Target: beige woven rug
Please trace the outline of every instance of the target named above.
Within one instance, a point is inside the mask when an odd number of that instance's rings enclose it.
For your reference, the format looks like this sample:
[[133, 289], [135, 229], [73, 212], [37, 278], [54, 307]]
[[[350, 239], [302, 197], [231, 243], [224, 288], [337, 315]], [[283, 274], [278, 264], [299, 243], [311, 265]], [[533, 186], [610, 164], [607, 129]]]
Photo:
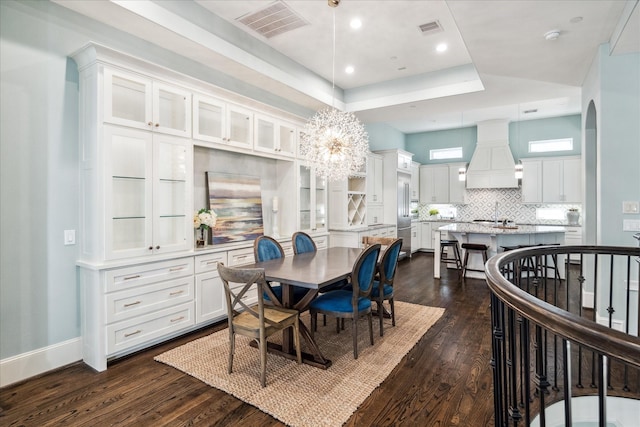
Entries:
[[[358, 327], [359, 343], [359, 357], [354, 361], [350, 322], [345, 321], [345, 330], [336, 335], [334, 318], [327, 318], [327, 326], [322, 326], [321, 315], [315, 336], [322, 353], [334, 363], [327, 371], [269, 354], [267, 362], [267, 387], [261, 388], [259, 380], [260, 365], [258, 349], [249, 346], [250, 340], [239, 335], [236, 339], [236, 351], [232, 374], [227, 374], [229, 341], [227, 329], [193, 341], [157, 356], [155, 360], [174, 367], [214, 387], [229, 393], [271, 415], [286, 424], [295, 427], [342, 426], [357, 408], [388, 375], [405, 355], [444, 313], [444, 309], [400, 302], [396, 302], [396, 327], [392, 327], [390, 319], [385, 319], [384, 337], [380, 337], [378, 319], [374, 316], [374, 347], [369, 344], [366, 318], [360, 320]], [[281, 335], [276, 333], [269, 341], [277, 342]], [[309, 315], [303, 315], [302, 320], [309, 326]]]

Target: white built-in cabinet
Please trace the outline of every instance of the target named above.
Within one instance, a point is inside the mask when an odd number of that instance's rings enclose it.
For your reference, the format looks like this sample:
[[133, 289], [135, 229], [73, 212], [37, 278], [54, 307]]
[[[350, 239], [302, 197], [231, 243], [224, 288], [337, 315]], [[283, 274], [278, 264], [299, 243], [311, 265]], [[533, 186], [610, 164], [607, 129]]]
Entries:
[[255, 130], [254, 131], [254, 149], [258, 151], [290, 157], [295, 157], [297, 144], [297, 130], [294, 125], [266, 115], [256, 114], [254, 117]]
[[308, 168], [300, 161], [297, 162], [298, 178], [298, 189], [299, 193], [298, 202], [298, 217], [299, 225], [298, 229], [307, 232], [326, 231], [327, 227], [328, 206], [327, 205], [327, 194], [328, 190], [326, 178], [317, 176], [313, 168]]
[[427, 204], [436, 204], [449, 203], [449, 186], [450, 182], [449, 177], [449, 167], [445, 164], [439, 165], [424, 165], [420, 166], [420, 202]]
[[330, 182], [329, 187], [329, 206], [331, 210], [329, 218], [330, 221], [329, 228], [337, 230], [346, 229], [356, 227], [362, 227], [367, 225], [367, 197], [366, 195], [367, 183], [366, 166], [362, 171], [349, 177], [344, 180]]
[[582, 199], [581, 194], [581, 185], [582, 181], [581, 174], [581, 162], [580, 158], [565, 158], [561, 159], [544, 159], [542, 167], [543, 203], [581, 203]]
[[419, 224], [415, 223], [414, 222], [411, 226], [411, 251], [412, 253], [417, 251], [420, 247], [421, 240], [420, 237], [420, 228]]
[[367, 221], [369, 225], [378, 224], [383, 222], [384, 209], [383, 198], [383, 156], [373, 153], [369, 153], [367, 160], [367, 179], [366, 183], [367, 187], [366, 195], [367, 207]]
[[432, 226], [431, 222], [421, 222], [419, 226], [420, 228], [420, 243], [419, 247], [422, 249], [433, 249]]
[[411, 183], [410, 187], [411, 195], [411, 201], [418, 201], [420, 196], [420, 163], [413, 161], [411, 168]]
[[112, 68], [105, 68], [100, 71], [104, 80], [102, 88], [95, 88], [103, 95], [95, 102], [102, 102], [104, 110], [102, 120], [108, 123], [180, 136], [191, 137], [191, 93], [187, 90], [134, 73]]
[[[328, 246], [327, 220], [328, 192], [326, 183], [294, 160], [299, 124], [294, 117], [265, 106], [264, 112], [244, 106], [240, 96], [231, 96], [231, 100], [218, 96], [222, 91], [202, 82], [95, 44], [89, 44], [73, 55], [80, 71], [80, 210], [78, 275], [81, 297], [83, 360], [97, 371], [106, 370], [108, 361], [179, 335], [227, 317], [223, 286], [217, 271], [218, 262], [234, 267], [254, 262], [252, 242], [194, 250], [193, 242], [194, 180], [194, 144], [200, 152], [212, 156], [220, 150], [239, 158], [252, 155], [247, 164], [269, 164], [276, 179], [267, 190], [268, 201], [275, 195], [281, 199], [279, 221], [283, 235], [279, 239], [287, 256], [292, 256], [291, 233], [303, 221], [319, 248]], [[354, 195], [365, 192], [363, 176], [350, 186]], [[364, 211], [345, 207], [345, 211], [355, 223]], [[200, 158], [199, 174], [208, 171], [207, 159]], [[257, 292], [245, 295], [247, 304], [257, 301]]]
[[242, 149], [253, 149], [254, 119], [254, 114], [251, 110], [217, 98], [196, 93], [193, 98], [193, 139], [201, 141], [219, 144]]
[[581, 193], [582, 169], [580, 157], [555, 157], [549, 158], [521, 159], [523, 169], [522, 188], [522, 202], [529, 204], [556, 203], [582, 203]]
[[104, 147], [102, 165], [96, 165], [96, 170], [103, 170], [105, 174], [95, 173], [96, 182], [104, 181], [104, 235], [100, 236], [100, 226], [95, 230], [87, 229], [81, 230], [99, 241], [104, 241], [104, 259], [117, 259], [187, 250], [192, 244], [193, 231], [190, 207], [192, 188], [192, 146], [187, 139], [153, 132], [104, 124], [101, 141], [96, 141]]
[[465, 183], [459, 179], [459, 169], [466, 166], [464, 163], [447, 163], [449, 164], [427, 165], [423, 165], [419, 167], [420, 183], [420, 202], [427, 204], [467, 204], [468, 200]]

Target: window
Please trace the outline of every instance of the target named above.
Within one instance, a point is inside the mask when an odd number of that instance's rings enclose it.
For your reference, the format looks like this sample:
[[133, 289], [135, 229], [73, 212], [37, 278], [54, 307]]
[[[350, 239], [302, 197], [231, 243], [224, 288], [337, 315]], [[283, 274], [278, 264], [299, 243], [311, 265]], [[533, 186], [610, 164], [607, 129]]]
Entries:
[[429, 150], [429, 156], [430, 160], [436, 160], [457, 159], [461, 159], [463, 155], [462, 147], [453, 147], [451, 148], [439, 149], [435, 149]]
[[564, 139], [543, 140], [533, 141], [529, 141], [529, 153], [540, 153], [562, 151], [569, 151], [573, 150], [573, 138], [562, 138]]

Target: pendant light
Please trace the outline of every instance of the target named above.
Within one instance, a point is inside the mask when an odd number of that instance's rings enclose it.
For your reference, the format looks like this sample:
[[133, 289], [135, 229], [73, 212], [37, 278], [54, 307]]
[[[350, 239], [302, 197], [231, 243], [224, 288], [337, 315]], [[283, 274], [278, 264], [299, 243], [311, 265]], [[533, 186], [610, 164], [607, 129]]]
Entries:
[[367, 131], [354, 114], [340, 111], [335, 108], [335, 57], [336, 35], [335, 9], [339, 4], [340, 0], [328, 0], [329, 6], [333, 8], [333, 42], [332, 65], [332, 106], [319, 111], [309, 120], [304, 129], [301, 138], [301, 154], [305, 159], [308, 167], [314, 166], [316, 175], [332, 181], [344, 180], [350, 176], [362, 171], [369, 148]]

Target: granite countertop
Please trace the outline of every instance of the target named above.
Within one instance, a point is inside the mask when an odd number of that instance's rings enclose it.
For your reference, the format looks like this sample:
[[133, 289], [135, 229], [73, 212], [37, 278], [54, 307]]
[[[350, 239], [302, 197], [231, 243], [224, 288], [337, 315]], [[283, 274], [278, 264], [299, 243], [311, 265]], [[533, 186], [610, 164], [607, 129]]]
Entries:
[[550, 225], [534, 225], [496, 226], [487, 224], [471, 223], [452, 223], [438, 228], [439, 230], [444, 231], [465, 233], [486, 234], [529, 234], [552, 233], [564, 233], [566, 230], [564, 226]]

